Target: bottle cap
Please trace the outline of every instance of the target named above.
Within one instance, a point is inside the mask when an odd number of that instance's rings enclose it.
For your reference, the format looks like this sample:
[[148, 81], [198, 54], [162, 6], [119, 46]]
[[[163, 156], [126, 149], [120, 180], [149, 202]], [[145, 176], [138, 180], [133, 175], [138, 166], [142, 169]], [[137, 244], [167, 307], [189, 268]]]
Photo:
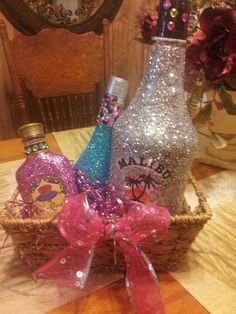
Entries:
[[113, 76], [110, 77], [110, 78], [106, 92], [109, 94], [116, 96], [117, 96], [118, 100], [118, 102], [121, 106], [123, 104], [127, 95], [128, 87], [128, 81], [119, 77]]
[[180, 39], [186, 39], [187, 35], [188, 25], [191, 7], [191, 0], [160, 0], [158, 8], [158, 17], [157, 36], [160, 37]]
[[41, 123], [32, 123], [21, 126], [18, 130], [18, 133], [21, 137], [23, 142], [28, 141], [28, 140], [40, 137], [44, 137], [44, 133], [43, 126]]

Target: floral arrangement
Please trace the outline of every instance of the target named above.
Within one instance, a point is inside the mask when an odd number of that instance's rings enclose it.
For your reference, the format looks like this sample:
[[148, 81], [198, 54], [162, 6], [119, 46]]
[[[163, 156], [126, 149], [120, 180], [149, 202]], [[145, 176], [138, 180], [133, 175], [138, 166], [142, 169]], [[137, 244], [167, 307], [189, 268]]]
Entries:
[[235, 45], [236, 35], [236, 11], [230, 10], [226, 10], [221, 8], [215, 9], [209, 8], [204, 10], [199, 19], [201, 30], [201, 32], [195, 35], [191, 43], [188, 47], [186, 53], [187, 58], [195, 67], [198, 70], [202, 69], [206, 80], [209, 84], [218, 85], [226, 77], [230, 76], [234, 73], [236, 56], [236, 49]]
[[136, 18], [137, 22], [137, 26], [139, 27], [141, 35], [141, 40], [140, 38], [138, 39], [146, 43], [153, 43], [152, 38], [155, 34], [156, 33], [158, 17], [157, 14], [157, 10], [151, 13], [150, 11], [144, 11], [141, 9], [139, 14], [138, 14]]
[[[200, 31], [195, 34], [192, 39], [186, 50], [186, 58], [187, 62], [186, 71], [186, 82], [190, 82], [186, 86], [186, 90], [190, 92], [188, 100], [188, 106], [191, 114], [200, 103], [200, 109], [193, 122], [197, 126], [207, 121], [211, 112], [211, 106], [216, 105], [219, 110], [225, 108], [228, 114], [236, 114], [236, 106], [233, 101], [229, 91], [236, 90], [236, 49], [235, 45], [236, 35], [236, 11], [228, 8], [219, 7], [215, 8], [209, 7], [203, 11], [199, 18]], [[204, 102], [204, 91], [213, 90], [212, 97], [208, 100]], [[191, 82], [194, 83], [191, 90]], [[218, 92], [219, 97], [216, 96]]]

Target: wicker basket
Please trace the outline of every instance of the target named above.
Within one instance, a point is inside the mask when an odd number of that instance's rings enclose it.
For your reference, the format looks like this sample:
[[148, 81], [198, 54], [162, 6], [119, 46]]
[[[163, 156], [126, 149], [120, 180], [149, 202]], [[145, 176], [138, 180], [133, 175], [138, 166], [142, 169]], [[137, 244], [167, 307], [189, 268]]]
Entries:
[[[197, 209], [192, 212], [188, 205], [184, 202], [184, 212], [179, 215], [172, 216], [170, 229], [168, 233], [162, 241], [152, 246], [143, 248], [143, 250], [149, 257], [153, 265], [156, 270], [176, 270], [183, 259], [185, 254], [197, 235], [204, 225], [211, 217], [211, 212], [207, 204], [206, 199], [203, 194], [198, 188], [196, 182], [192, 176], [190, 176], [190, 181], [194, 188], [199, 201], [199, 205]], [[0, 222], [7, 234], [11, 236], [17, 256], [25, 262], [33, 271], [53, 257], [67, 245], [66, 241], [59, 233], [56, 226], [56, 223], [48, 220], [17, 219], [9, 218], [3, 208], [0, 213]], [[113, 240], [109, 240], [96, 247], [96, 253], [93, 262], [92, 271], [112, 271], [117, 268], [121, 270], [125, 269], [125, 265], [123, 256], [118, 247], [114, 247]], [[114, 265], [114, 249], [116, 258], [118, 264]]]

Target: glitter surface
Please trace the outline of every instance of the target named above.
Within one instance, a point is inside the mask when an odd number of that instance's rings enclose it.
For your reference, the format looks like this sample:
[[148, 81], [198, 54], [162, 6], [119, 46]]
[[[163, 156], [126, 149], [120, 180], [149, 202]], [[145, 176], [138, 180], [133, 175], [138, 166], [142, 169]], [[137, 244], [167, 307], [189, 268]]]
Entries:
[[[19, 168], [16, 173], [16, 180], [18, 184], [18, 188], [22, 198], [25, 202], [34, 203], [35, 211], [37, 212], [36, 216], [45, 217], [53, 217], [57, 211], [59, 211], [67, 196], [77, 194], [77, 185], [73, 168], [69, 160], [63, 156], [48, 151], [44, 151], [29, 156], [23, 164]], [[38, 211], [40, 207], [40, 213]], [[45, 211], [41, 209], [45, 208]]]
[[183, 86], [185, 51], [185, 41], [165, 38], [158, 38], [150, 57], [144, 77], [132, 102], [118, 120], [113, 129], [113, 141], [110, 173], [111, 177], [111, 182], [125, 198], [146, 203], [151, 203], [169, 208], [171, 214], [180, 213], [182, 209], [183, 195], [196, 144], [196, 132], [189, 117], [185, 103]]
[[106, 182], [108, 180], [110, 161], [111, 150], [112, 136], [113, 128], [98, 124], [95, 129], [92, 137], [89, 143], [75, 164], [75, 168], [77, 168], [81, 170], [87, 175], [89, 179], [98, 181], [102, 182]]
[[[108, 182], [110, 162], [113, 127], [122, 112], [123, 105], [127, 94], [128, 85], [128, 81], [118, 77], [111, 76], [107, 89], [102, 101], [98, 115], [98, 124], [95, 129], [90, 141], [85, 149], [79, 158], [75, 163], [75, 168], [82, 171], [88, 179], [94, 181], [94, 186], [100, 187], [104, 182], [104, 184]], [[78, 177], [78, 182], [81, 181]]]
[[122, 110], [122, 108], [120, 104], [118, 102], [118, 97], [115, 95], [110, 94], [106, 93], [103, 98], [102, 104], [98, 115], [98, 123], [106, 126], [113, 127], [116, 121], [120, 115]]

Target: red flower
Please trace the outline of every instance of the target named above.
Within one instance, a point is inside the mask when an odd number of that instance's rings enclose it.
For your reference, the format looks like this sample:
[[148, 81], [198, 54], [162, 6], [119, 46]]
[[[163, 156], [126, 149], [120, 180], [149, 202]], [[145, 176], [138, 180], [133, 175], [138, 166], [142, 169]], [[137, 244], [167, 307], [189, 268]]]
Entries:
[[236, 12], [235, 10], [220, 8], [207, 8], [202, 13], [199, 20], [200, 24], [201, 32], [195, 36], [186, 51], [186, 56], [187, 60], [192, 62], [195, 67], [199, 70], [202, 68], [204, 72], [206, 80], [212, 83], [220, 83], [225, 76], [229, 76], [234, 71], [236, 64]]
[[155, 36], [156, 32], [157, 24], [157, 17], [156, 15], [152, 15], [149, 13], [145, 14], [143, 14], [137, 17], [139, 27], [141, 28], [141, 33], [144, 39], [151, 39], [152, 36]]

